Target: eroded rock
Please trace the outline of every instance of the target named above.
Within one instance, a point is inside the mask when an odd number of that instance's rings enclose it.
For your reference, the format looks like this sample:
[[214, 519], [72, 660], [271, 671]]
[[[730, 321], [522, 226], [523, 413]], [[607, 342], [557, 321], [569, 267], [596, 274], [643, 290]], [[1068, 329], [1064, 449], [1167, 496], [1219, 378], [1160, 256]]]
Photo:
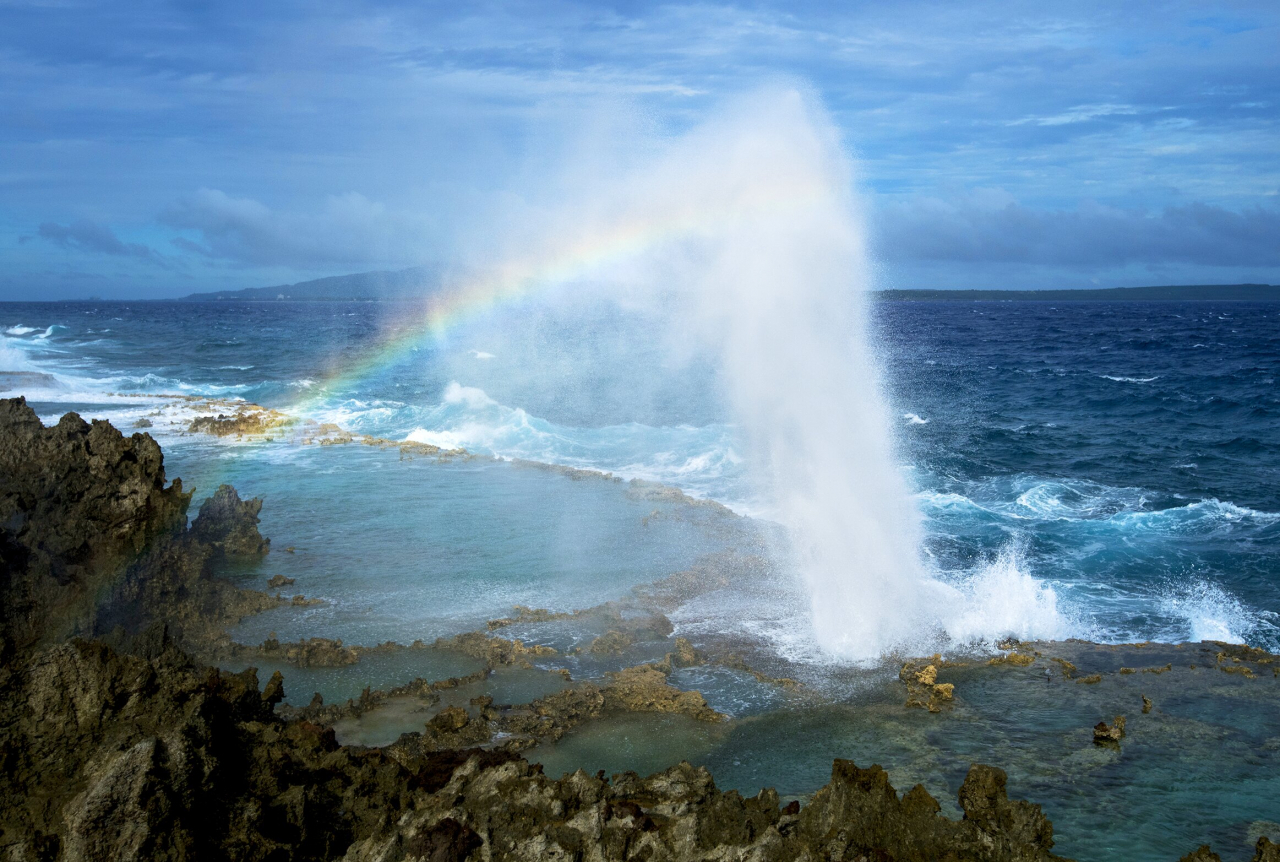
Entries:
[[936, 655], [929, 659], [919, 659], [905, 662], [899, 673], [899, 679], [906, 684], [908, 693], [905, 706], [924, 708], [933, 713], [941, 712], [944, 706], [949, 706], [954, 697], [954, 685], [950, 683], [938, 683], [938, 667], [943, 664], [940, 656]]
[[1115, 744], [1125, 736], [1125, 727], [1126, 721], [1124, 715], [1118, 715], [1113, 719], [1113, 723], [1109, 725], [1104, 721], [1098, 723], [1093, 729], [1093, 739], [1096, 744]]
[[191, 528], [192, 537], [210, 546], [218, 557], [234, 560], [255, 559], [265, 555], [269, 550], [269, 542], [258, 531], [259, 515], [263, 502], [260, 498], [243, 501], [232, 486], [223, 484], [202, 505], [200, 511]]

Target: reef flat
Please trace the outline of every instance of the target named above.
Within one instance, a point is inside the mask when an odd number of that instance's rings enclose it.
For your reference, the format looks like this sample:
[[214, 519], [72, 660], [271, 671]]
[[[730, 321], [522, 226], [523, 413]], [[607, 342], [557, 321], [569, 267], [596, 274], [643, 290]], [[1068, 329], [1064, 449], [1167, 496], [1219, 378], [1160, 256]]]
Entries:
[[[1091, 754], [1079, 769], [1098, 769], [1150, 733], [1170, 733], [1185, 746], [1216, 743], [1211, 725], [1188, 723], [1167, 709], [1177, 698], [1203, 696], [1274, 711], [1278, 662], [1266, 652], [1228, 645], [1009, 644], [999, 657], [904, 659], [873, 707], [843, 717], [913, 728], [919, 752], [963, 764], [956, 801], [936, 798], [919, 784], [899, 796], [884, 768], [835, 759], [825, 785], [791, 800], [767, 787], [752, 795], [718, 788], [709, 770], [682, 762], [649, 776], [577, 769], [553, 780], [536, 761], [588, 759], [571, 744], [593, 728], [605, 732], [637, 717], [689, 722], [684, 726], [752, 732], [751, 722], [731, 720], [689, 682], [731, 673], [787, 698], [811, 698], [811, 686], [719, 643], [705, 648], [677, 635], [662, 609], [725, 578], [726, 566], [698, 567], [637, 591], [634, 600], [568, 613], [523, 607], [479, 630], [426, 644], [353, 646], [323, 639], [239, 645], [225, 631], [244, 616], [310, 599], [240, 587], [218, 576], [224, 565], [260, 559], [271, 547], [257, 529], [261, 503], [220, 487], [188, 525], [189, 492], [166, 479], [160, 447], [144, 432], [126, 437], [106, 422], [85, 423], [72, 413], [46, 429], [22, 399], [0, 400], [0, 560], [4, 567], [0, 686], [0, 848], [8, 859], [725, 859], [1054, 860], [1054, 830], [1040, 805], [1009, 799], [1007, 774], [937, 740], [982, 716], [984, 698], [1056, 712]], [[294, 669], [353, 668], [408, 658], [403, 667], [453, 665], [459, 674], [366, 692], [346, 703], [283, 704]], [[418, 727], [379, 745], [347, 744], [389, 717]], [[593, 631], [582, 646], [551, 645], [557, 625]], [[256, 671], [215, 668], [232, 661], [283, 665], [262, 685]], [[1280, 860], [1277, 846], [1259, 834], [1252, 850], [1258, 862]], [[791, 731], [776, 711], [764, 729], [777, 745]], [[562, 661], [574, 649], [575, 668], [599, 673], [576, 681]], [[1097, 716], [1099, 725], [1077, 723], [1071, 711]], [[817, 701], [811, 715], [839, 708]], [[1217, 858], [1204, 848], [1184, 858]]]

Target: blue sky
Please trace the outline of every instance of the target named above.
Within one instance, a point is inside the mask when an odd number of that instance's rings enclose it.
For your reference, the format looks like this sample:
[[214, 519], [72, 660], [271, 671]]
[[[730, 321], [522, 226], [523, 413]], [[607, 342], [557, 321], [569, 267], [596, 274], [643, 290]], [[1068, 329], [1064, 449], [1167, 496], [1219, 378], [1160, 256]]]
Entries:
[[539, 172], [570, 155], [586, 130], [622, 123], [675, 135], [734, 95], [783, 77], [810, 86], [831, 111], [857, 164], [881, 287], [1069, 287], [1246, 281], [1280, 283], [1280, 5], [1273, 3], [789, 3], [769, 4], [233, 2], [0, 2], [0, 298], [153, 297], [292, 282], [315, 277], [448, 259], [458, 242], [537, 185]]

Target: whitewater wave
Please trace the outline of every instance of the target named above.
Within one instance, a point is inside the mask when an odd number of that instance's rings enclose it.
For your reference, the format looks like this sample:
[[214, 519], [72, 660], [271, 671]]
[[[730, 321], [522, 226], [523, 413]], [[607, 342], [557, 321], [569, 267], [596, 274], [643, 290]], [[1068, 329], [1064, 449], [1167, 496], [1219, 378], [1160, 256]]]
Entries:
[[5, 330], [5, 334], [13, 336], [20, 336], [32, 333], [37, 331], [36, 328], [19, 324], [10, 327]]
[[1107, 379], [1115, 382], [1132, 383], [1148, 383], [1160, 379], [1159, 375], [1148, 377], [1129, 377], [1121, 376], [1101, 375], [1102, 379]]
[[[1049, 523], [1054, 522], [1077, 523], [1094, 528], [1107, 528], [1129, 533], [1201, 534], [1224, 528], [1257, 527], [1280, 523], [1280, 513], [1260, 511], [1213, 498], [1184, 502], [1180, 505], [1156, 506], [1159, 495], [1145, 489], [1114, 487], [1084, 481], [1048, 480], [1018, 475], [970, 483], [956, 490], [922, 491], [916, 495], [917, 504], [926, 518], [941, 521], [975, 517], [1023, 522]], [[1168, 503], [1176, 502], [1178, 498], [1165, 498]]]
[[1263, 621], [1259, 613], [1250, 608], [1236, 596], [1217, 584], [1198, 577], [1172, 586], [1160, 598], [1160, 608], [1166, 614], [1180, 621], [1182, 625], [1181, 639], [1191, 642], [1211, 640], [1232, 643], [1243, 643], [1260, 628]]
[[458, 448], [502, 458], [528, 460], [613, 473], [624, 478], [637, 478], [676, 486], [695, 496], [712, 497], [732, 506], [747, 504], [738, 499], [745, 465], [735, 448], [734, 429], [729, 425], [689, 426], [652, 426], [636, 423], [589, 428], [563, 426], [530, 414], [523, 409], [500, 404], [480, 389], [449, 383], [438, 406], [414, 411], [418, 425], [405, 435], [406, 440], [452, 449]]
[[939, 621], [948, 638], [957, 645], [989, 645], [1010, 637], [1022, 640], [1057, 640], [1077, 634], [1072, 619], [1059, 607], [1059, 598], [1053, 587], [1026, 572], [1025, 555], [1018, 543], [1010, 543], [991, 561], [956, 579], [934, 582], [933, 588], [939, 594], [937, 606], [943, 610]]
[[921, 417], [917, 414], [908, 412], [909, 413], [904, 413], [902, 418], [910, 425], [920, 425], [927, 424], [929, 420]]
[[[912, 634], [907, 639], [887, 645], [889, 656], [993, 652], [999, 642], [1012, 637], [1021, 640], [1058, 640], [1070, 637], [1087, 637], [1094, 633], [1061, 598], [1053, 585], [1030, 574], [1022, 542], [1012, 541], [993, 557], [971, 569], [960, 571], [934, 571], [918, 586], [922, 597], [911, 625]], [[797, 594], [785, 595], [786, 578], [781, 575], [765, 587], [738, 594], [727, 589], [693, 602], [670, 616], [681, 630], [707, 634], [746, 635], [768, 642], [770, 649], [785, 660], [805, 665], [866, 667], [877, 665], [883, 657], [844, 657], [820, 646], [811, 625], [809, 609], [796, 603]]]
[[9, 371], [30, 371], [35, 369], [25, 351], [8, 343], [11, 339], [0, 340], [0, 370]]

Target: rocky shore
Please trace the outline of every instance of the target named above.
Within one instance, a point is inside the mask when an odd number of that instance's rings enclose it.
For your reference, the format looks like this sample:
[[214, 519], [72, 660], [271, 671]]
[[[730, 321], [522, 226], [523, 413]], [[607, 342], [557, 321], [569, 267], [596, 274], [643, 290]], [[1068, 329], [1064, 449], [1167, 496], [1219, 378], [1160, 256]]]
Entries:
[[[1053, 828], [1037, 804], [1009, 799], [1004, 771], [972, 765], [959, 791], [957, 819], [919, 784], [899, 795], [882, 769], [835, 760], [830, 781], [802, 804], [765, 789], [750, 797], [718, 789], [708, 771], [683, 763], [651, 776], [576, 772], [555, 780], [520, 754], [531, 745], [609, 713], [666, 712], [713, 724], [723, 719], [700, 694], [670, 684], [674, 671], [709, 662], [663, 618], [595, 609], [601, 631], [586, 652], [608, 658], [637, 643], [668, 646], [655, 660], [611, 671], [601, 683], [579, 682], [525, 704], [504, 706], [484, 697], [437, 709], [421, 729], [379, 748], [338, 744], [333, 724], [403, 696], [431, 700], [465, 688], [472, 679], [419, 680], [399, 690], [372, 692], [349, 704], [285, 707], [280, 673], [263, 682], [253, 670], [234, 673], [208, 665], [222, 656], [273, 656], [294, 666], [355, 664], [374, 650], [448, 649], [479, 661], [478, 679], [544, 656], [546, 647], [492, 634], [514, 626], [553, 621], [554, 614], [529, 609], [442, 644], [362, 648], [322, 640], [248, 647], [231, 642], [225, 630], [246, 615], [305, 598], [242, 589], [216, 576], [225, 563], [259, 558], [271, 549], [256, 527], [261, 501], [243, 501], [230, 486], [220, 487], [188, 524], [189, 495], [177, 479], [167, 483], [160, 448], [146, 433], [126, 437], [106, 422], [86, 423], [72, 413], [47, 429], [21, 398], [0, 400], [0, 655], [0, 853], [5, 859], [488, 860], [580, 859], [715, 860], [1053, 860]], [[947, 711], [975, 669], [939, 659], [910, 662], [902, 671], [908, 706]], [[1272, 656], [1234, 647], [1212, 659], [1230, 678], [1276, 672]], [[1091, 685], [1084, 657], [1060, 657], [1060, 676], [1083, 691]], [[1015, 669], [1047, 660], [1032, 648], [1012, 644], [999, 666]], [[714, 659], [783, 688], [796, 683], [752, 670], [740, 657]], [[1280, 848], [1261, 836], [1254, 860], [1280, 862]], [[1101, 729], [1098, 744], [1123, 744], [1123, 720]], [[1117, 678], [1160, 668], [1106, 668]], [[1204, 847], [1185, 859], [1217, 859]]]

